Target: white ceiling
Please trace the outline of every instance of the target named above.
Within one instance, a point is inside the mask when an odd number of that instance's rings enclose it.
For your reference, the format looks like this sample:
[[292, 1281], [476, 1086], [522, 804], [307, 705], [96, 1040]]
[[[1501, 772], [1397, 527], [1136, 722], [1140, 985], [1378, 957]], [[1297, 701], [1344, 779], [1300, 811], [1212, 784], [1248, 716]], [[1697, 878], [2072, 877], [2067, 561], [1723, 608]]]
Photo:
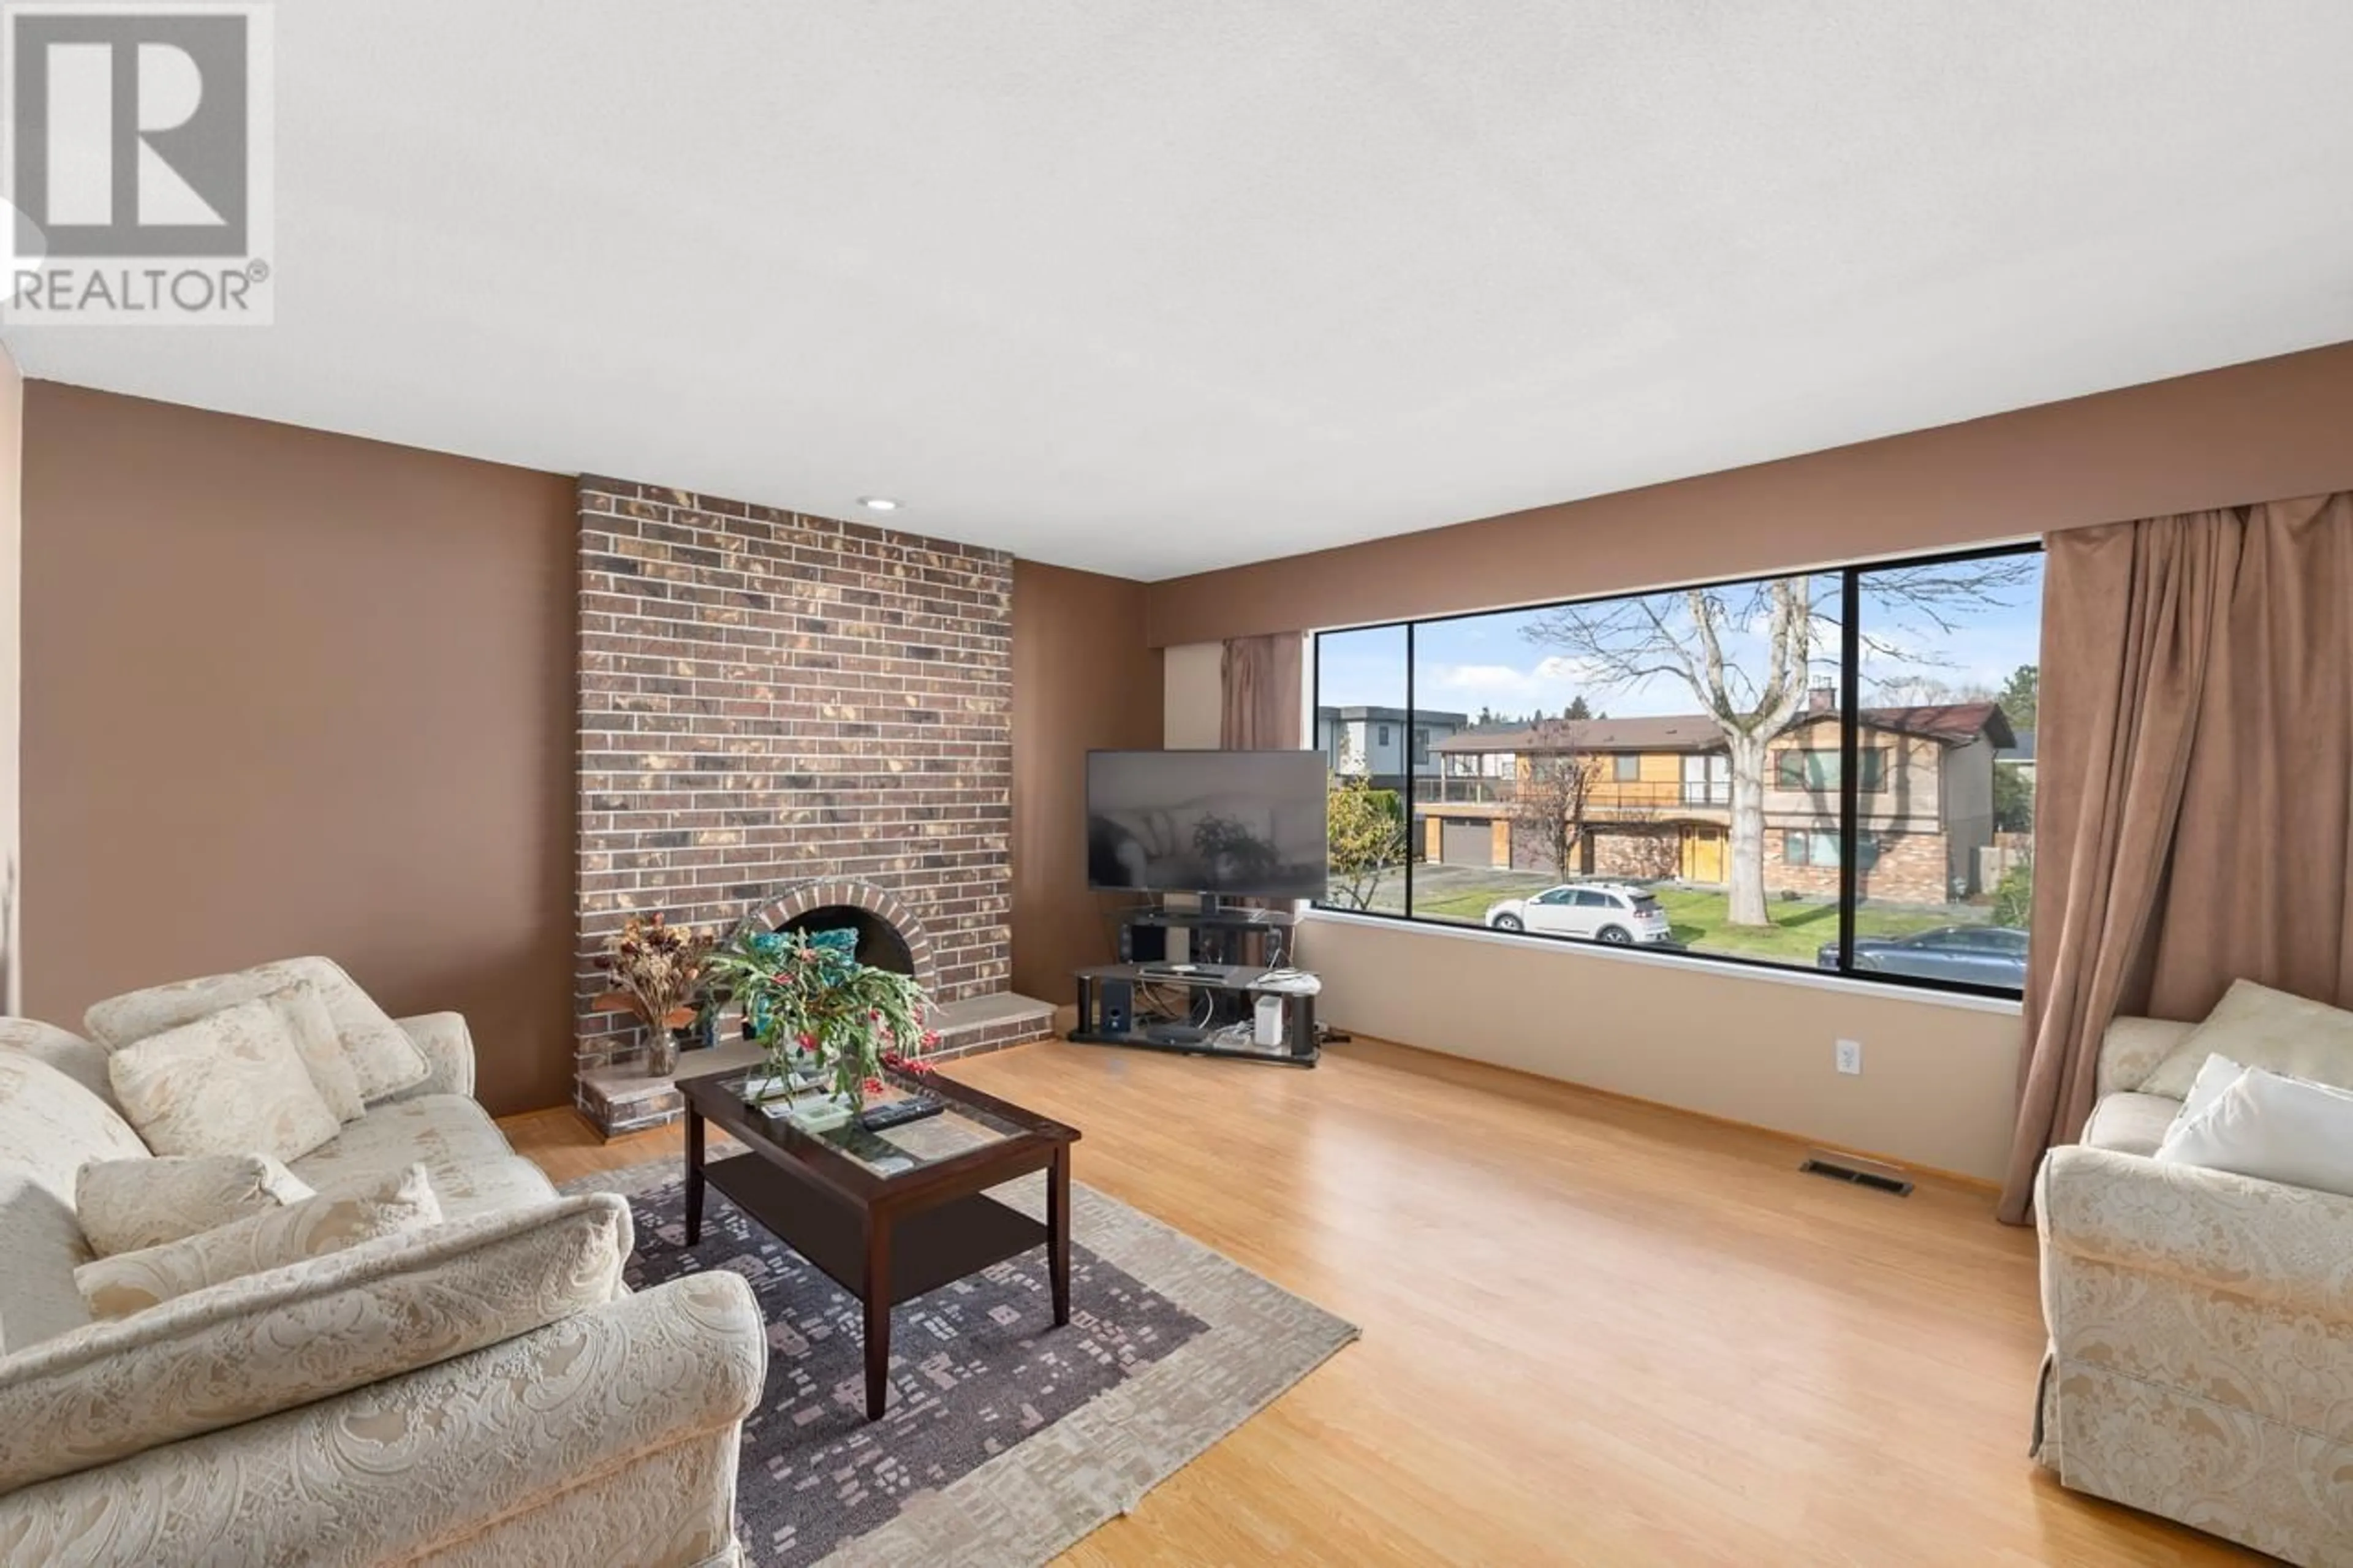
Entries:
[[287, 0], [277, 6], [277, 325], [266, 330], [33, 329], [7, 334], [29, 374], [561, 471], [598, 471], [838, 515], [871, 492], [905, 498], [897, 523], [1054, 562], [1152, 578], [1506, 511], [2353, 338], [2353, 7], [2339, 0], [1032, 0], [963, 5], [911, 0]]

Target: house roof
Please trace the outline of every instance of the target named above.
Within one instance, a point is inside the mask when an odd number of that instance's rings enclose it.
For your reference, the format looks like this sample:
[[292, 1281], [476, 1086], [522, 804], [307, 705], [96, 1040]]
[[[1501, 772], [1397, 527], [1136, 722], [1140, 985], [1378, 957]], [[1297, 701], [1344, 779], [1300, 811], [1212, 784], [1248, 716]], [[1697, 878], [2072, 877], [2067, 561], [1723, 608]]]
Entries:
[[[1324, 721], [1341, 721], [1372, 719], [1404, 722], [1409, 716], [1405, 709], [1382, 706], [1352, 705], [1335, 706], [1326, 705], [1316, 708], [1316, 718]], [[1417, 723], [1461, 726], [1467, 721], [1467, 714], [1418, 708], [1412, 716]]]
[[[1715, 721], [1704, 714], [1577, 721], [1547, 720], [1536, 725], [1474, 730], [1435, 742], [1432, 750], [1454, 752], [1582, 751], [1595, 752], [1704, 752], [1722, 749], [1725, 738]], [[1984, 734], [1999, 747], [2011, 744], [2015, 738], [1999, 705], [1989, 700], [1966, 703], [1863, 709], [1858, 717], [1865, 729], [1917, 735], [1952, 745], [1965, 744]], [[1799, 714], [1789, 728], [1837, 720], [1836, 712]]]
[[1949, 744], [1967, 744], [1983, 735], [1999, 749], [2014, 743], [2015, 736], [2005, 713], [1995, 700], [1978, 700], [1966, 703], [1863, 709], [1858, 716], [1864, 727], [1920, 735]]
[[1549, 719], [1534, 725], [1484, 727], [1461, 733], [1435, 743], [1433, 750], [1460, 752], [1577, 751], [1601, 752], [1706, 752], [1724, 745], [1722, 731], [1704, 715], [1690, 715], [1577, 721]]

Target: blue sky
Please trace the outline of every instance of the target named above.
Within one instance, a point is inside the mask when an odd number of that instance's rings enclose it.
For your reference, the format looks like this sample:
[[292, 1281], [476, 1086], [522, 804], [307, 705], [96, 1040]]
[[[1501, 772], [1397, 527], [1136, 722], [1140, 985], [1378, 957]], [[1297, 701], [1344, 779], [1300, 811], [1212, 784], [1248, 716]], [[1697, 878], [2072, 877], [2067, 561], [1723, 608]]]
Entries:
[[[1559, 649], [1532, 641], [1525, 631], [1540, 618], [1536, 611], [1508, 611], [1420, 625], [1416, 631], [1415, 700], [1419, 709], [1520, 715], [1537, 708], [1555, 715], [1582, 693], [1594, 711], [1620, 715], [1695, 712], [1701, 706], [1687, 684], [1673, 677], [1653, 677], [1632, 685], [1602, 689], [1593, 671]], [[1949, 609], [1949, 632], [1873, 595], [1865, 578], [1864, 634], [1898, 645], [1894, 656], [1865, 654], [1865, 700], [1888, 700], [1899, 695], [1890, 685], [1913, 688], [1902, 696], [1927, 696], [1926, 682], [1958, 691], [1999, 689], [2018, 666], [2038, 663], [2042, 560], [2033, 557], [2031, 581], [2001, 589], [1998, 603]], [[1326, 635], [1321, 641], [1319, 701], [1326, 705], [1376, 704], [1402, 708], [1405, 698], [1405, 631], [1394, 626]], [[1762, 662], [1763, 642], [1755, 630], [1741, 628], [1725, 638], [1731, 661], [1753, 669]], [[1839, 633], [1825, 624], [1813, 652], [1820, 679], [1835, 679]], [[1831, 623], [1841, 616], [1835, 578], [1824, 578], [1815, 598]]]

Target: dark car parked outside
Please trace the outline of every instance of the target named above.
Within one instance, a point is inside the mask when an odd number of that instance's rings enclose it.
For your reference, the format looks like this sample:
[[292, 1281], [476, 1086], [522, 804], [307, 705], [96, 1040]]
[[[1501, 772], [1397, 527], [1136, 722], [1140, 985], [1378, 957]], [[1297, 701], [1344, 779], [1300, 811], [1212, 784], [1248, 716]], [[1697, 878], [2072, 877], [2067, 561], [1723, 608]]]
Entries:
[[[2029, 932], [2017, 928], [1982, 925], [1953, 925], [1899, 938], [1858, 938], [1853, 945], [1856, 972], [1896, 974], [2021, 991], [2026, 978]], [[1824, 945], [1818, 953], [1819, 967], [1835, 970], [1840, 960], [1836, 942]]]

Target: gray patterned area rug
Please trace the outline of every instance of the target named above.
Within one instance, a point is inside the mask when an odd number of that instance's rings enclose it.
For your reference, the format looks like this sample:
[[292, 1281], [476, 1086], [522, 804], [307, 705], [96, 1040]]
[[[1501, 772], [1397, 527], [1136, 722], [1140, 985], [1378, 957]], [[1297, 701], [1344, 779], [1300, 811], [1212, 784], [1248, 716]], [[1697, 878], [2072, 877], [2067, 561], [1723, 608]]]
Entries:
[[[864, 1419], [860, 1309], [855, 1300], [713, 1190], [707, 1195], [702, 1243], [685, 1247], [680, 1163], [671, 1161], [566, 1183], [565, 1192], [612, 1191], [629, 1195], [638, 1230], [629, 1283], [647, 1286], [701, 1269], [731, 1268], [752, 1285], [769, 1331], [770, 1363], [762, 1405], [745, 1421], [738, 1490], [739, 1537], [755, 1568], [936, 1563], [984, 1568], [1041, 1563], [1113, 1517], [1358, 1336], [1357, 1329], [1113, 1198], [1073, 1184], [1072, 1322], [1054, 1329], [1042, 1247], [894, 1310], [891, 1403], [880, 1422]], [[997, 1188], [994, 1196], [1042, 1217], [1042, 1175]]]

